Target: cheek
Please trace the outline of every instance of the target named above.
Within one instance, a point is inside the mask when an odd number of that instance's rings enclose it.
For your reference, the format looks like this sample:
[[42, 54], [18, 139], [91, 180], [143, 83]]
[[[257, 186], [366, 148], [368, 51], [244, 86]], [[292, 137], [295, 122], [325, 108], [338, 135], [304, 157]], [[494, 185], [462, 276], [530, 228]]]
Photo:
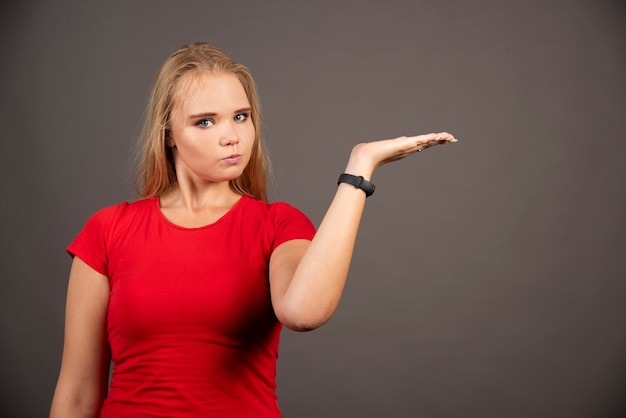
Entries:
[[251, 122], [247, 127], [245, 133], [247, 141], [251, 144], [251, 148], [256, 139], [256, 130], [253, 124]]

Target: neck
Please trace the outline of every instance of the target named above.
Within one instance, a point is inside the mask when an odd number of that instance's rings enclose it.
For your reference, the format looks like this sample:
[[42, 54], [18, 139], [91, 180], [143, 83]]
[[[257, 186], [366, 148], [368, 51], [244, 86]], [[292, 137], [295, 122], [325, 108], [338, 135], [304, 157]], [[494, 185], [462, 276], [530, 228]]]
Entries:
[[186, 187], [183, 185], [178, 185], [168, 192], [160, 197], [160, 207], [163, 214], [169, 221], [179, 226], [192, 228], [205, 226], [214, 223], [228, 212], [239, 200], [242, 196], [230, 190], [228, 182], [216, 183], [211, 187], [204, 187], [199, 189]]
[[231, 207], [239, 200], [240, 195], [232, 190], [228, 182], [198, 184], [179, 180], [179, 182], [169, 191], [160, 197], [162, 207], [175, 208], [179, 210], [183, 210], [191, 214], [201, 212], [215, 208]]

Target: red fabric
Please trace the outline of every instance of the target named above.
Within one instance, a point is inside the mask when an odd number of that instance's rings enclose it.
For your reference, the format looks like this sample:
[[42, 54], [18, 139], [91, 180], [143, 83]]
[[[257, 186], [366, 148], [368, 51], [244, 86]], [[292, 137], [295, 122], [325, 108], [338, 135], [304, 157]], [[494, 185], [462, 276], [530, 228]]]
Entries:
[[271, 252], [283, 242], [293, 239], [313, 239], [314, 227], [305, 215], [285, 203], [269, 204], [243, 196], [232, 209], [214, 224], [198, 228], [183, 228], [169, 222], [160, 212], [158, 197], [105, 208], [93, 215], [67, 250], [110, 279], [111, 288], [107, 318], [107, 329], [114, 365], [111, 387], [100, 417], [280, 417], [275, 391], [276, 363], [281, 326], [273, 313], [269, 292], [268, 265]]

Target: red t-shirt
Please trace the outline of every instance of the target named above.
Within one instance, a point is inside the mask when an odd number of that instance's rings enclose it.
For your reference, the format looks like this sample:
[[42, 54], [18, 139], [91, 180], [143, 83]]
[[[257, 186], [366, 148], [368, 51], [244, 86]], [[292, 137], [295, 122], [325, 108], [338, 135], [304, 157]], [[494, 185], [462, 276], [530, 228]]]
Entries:
[[271, 252], [283, 242], [294, 239], [312, 239], [315, 232], [313, 225], [303, 213], [284, 203], [270, 204], [243, 196], [233, 208], [215, 223], [200, 228], [183, 228], [168, 221], [160, 211], [158, 197], [105, 208], [93, 215], [67, 250], [109, 278], [111, 288], [107, 316], [107, 330], [114, 366], [110, 390], [101, 412], [101, 417], [280, 417], [275, 390], [276, 363], [281, 326], [273, 313], [269, 291], [268, 268]]

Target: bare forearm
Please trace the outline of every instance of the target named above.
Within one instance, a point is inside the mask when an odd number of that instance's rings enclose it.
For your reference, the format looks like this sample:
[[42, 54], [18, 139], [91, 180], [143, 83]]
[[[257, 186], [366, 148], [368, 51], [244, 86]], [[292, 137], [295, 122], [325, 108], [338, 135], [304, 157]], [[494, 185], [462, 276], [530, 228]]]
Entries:
[[[296, 330], [304, 330], [313, 329], [325, 323], [333, 314], [340, 300], [346, 281], [366, 198], [364, 191], [342, 182], [321, 224], [315, 237], [305, 252], [298, 253], [302, 256], [297, 262], [292, 261], [297, 257], [277, 257], [281, 259], [289, 259], [288, 266], [276, 269], [284, 272], [276, 282], [276, 292], [275, 311], [284, 325]], [[359, 144], [353, 148], [345, 172], [369, 180], [376, 169], [383, 165], [406, 157], [422, 150], [439, 144], [457, 141], [452, 135], [445, 132], [408, 137], [400, 137], [393, 139]], [[292, 275], [285, 273], [291, 271]]]
[[[285, 296], [289, 304], [290, 318], [297, 318], [297, 323], [287, 325], [298, 330], [307, 330], [316, 328], [326, 322], [332, 315], [338, 306], [347, 278], [359, 226], [363, 213], [366, 197], [363, 191], [343, 182], [339, 187], [319, 227], [315, 237], [298, 265]], [[354, 150], [344, 172], [355, 175], [360, 175], [369, 181], [374, 168], [370, 162], [360, 157]]]
[[345, 285], [354, 248], [358, 229], [364, 207], [365, 197], [364, 192], [346, 184], [341, 184], [314, 238], [299, 264], [295, 272], [285, 296], [290, 316], [298, 322], [287, 326], [299, 330], [307, 330], [316, 328], [326, 322], [334, 312], [338, 304]]

